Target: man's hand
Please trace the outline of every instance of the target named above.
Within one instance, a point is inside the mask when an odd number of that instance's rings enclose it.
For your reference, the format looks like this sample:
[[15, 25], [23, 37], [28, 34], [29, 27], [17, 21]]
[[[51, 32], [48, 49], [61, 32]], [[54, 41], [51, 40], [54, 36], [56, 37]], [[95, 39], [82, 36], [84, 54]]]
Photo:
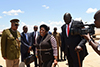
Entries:
[[54, 60], [54, 65], [56, 66], [58, 62], [56, 61], [58, 60]]
[[86, 35], [81, 35], [87, 40], [91, 39], [89, 33]]
[[4, 57], [2, 57], [6, 60], [8, 58]]
[[30, 46], [28, 50], [28, 53], [30, 53], [30, 51], [32, 48], [32, 46]]
[[75, 51], [79, 52], [84, 49], [81, 48], [83, 47], [78, 46], [76, 46]]

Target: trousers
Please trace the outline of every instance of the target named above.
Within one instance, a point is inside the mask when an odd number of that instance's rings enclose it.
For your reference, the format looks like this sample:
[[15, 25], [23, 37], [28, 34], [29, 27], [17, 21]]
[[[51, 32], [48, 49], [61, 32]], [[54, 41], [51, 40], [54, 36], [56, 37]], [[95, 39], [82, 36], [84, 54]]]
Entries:
[[6, 67], [19, 67], [19, 59], [11, 60], [6, 59]]

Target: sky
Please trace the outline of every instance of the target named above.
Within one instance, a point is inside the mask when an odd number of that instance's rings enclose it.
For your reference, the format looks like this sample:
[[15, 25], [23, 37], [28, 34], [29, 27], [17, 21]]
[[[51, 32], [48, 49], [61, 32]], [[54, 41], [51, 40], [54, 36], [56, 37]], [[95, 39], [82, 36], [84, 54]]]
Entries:
[[[35, 24], [36, 25], [39, 27], [41, 24], [45, 24], [49, 26], [50, 27], [50, 31], [53, 32], [53, 28], [56, 27], [57, 27], [57, 32], [61, 32], [61, 27], [65, 22], [63, 20], [63, 15], [67, 12], [71, 14], [73, 19], [76, 20], [80, 20], [78, 21], [82, 20], [84, 24], [86, 21], [88, 25], [89, 24], [90, 24], [94, 22], [94, 21], [93, 17], [96, 11], [100, 9], [100, 0], [0, 0], [0, 31], [4, 31], [3, 30], [11, 27], [11, 25], [10, 20], [13, 19], [18, 19], [20, 20], [19, 25], [20, 23], [18, 30], [18, 31], [22, 32], [23, 31], [22, 28], [25, 24], [28, 28], [28, 32], [33, 32], [33, 28]], [[39, 32], [39, 29], [38, 30]]]

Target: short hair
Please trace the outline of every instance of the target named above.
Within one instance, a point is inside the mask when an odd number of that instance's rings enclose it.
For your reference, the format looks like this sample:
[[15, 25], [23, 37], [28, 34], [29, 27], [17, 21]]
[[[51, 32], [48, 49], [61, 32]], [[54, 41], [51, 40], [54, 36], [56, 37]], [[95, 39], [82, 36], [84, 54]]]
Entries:
[[95, 13], [94, 18], [96, 20], [100, 19], [100, 10], [99, 10]]
[[27, 28], [26, 24], [25, 26], [24, 24], [23, 29], [26, 27]]
[[37, 28], [38, 30], [38, 26], [36, 25], [32, 28]]
[[57, 30], [57, 27], [54, 27], [54, 30]]
[[47, 32], [49, 30], [47, 25], [43, 24], [40, 26], [40, 30], [42, 26]]

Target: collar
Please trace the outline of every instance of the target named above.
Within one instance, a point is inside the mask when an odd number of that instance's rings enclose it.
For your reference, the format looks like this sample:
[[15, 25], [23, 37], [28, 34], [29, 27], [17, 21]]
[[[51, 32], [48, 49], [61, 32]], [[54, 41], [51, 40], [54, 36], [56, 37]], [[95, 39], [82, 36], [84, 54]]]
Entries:
[[34, 33], [38, 33], [38, 31], [34, 31]]
[[[70, 21], [69, 26], [71, 26], [73, 21], [75, 20], [71, 19], [71, 23]], [[68, 24], [65, 25], [68, 26]]]
[[10, 28], [12, 32], [17, 32], [17, 30], [12, 30], [14, 29]]
[[52, 32], [55, 34], [57, 34], [57, 32]]
[[28, 34], [26, 33], [24, 32], [24, 34]]

